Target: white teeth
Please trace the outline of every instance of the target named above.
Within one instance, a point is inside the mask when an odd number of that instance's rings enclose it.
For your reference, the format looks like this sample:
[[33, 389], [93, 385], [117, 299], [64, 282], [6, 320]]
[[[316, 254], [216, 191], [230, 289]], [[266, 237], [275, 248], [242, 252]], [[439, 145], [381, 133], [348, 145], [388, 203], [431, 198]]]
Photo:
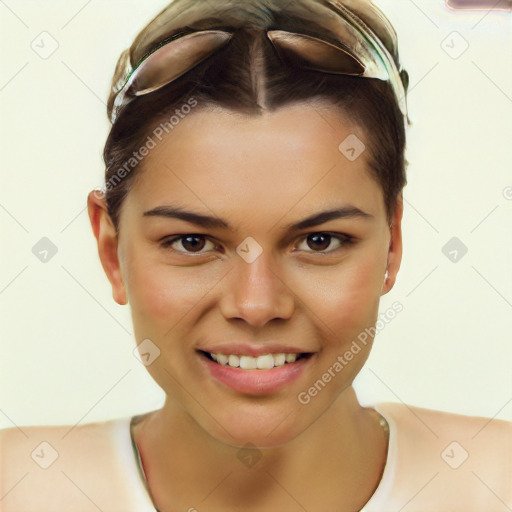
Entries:
[[241, 356], [240, 359], [240, 368], [244, 369], [245, 370], [256, 369], [257, 367], [257, 359], [253, 357], [247, 356]]
[[209, 353], [213, 360], [224, 366], [239, 367], [244, 370], [259, 369], [271, 369], [275, 367], [280, 367], [287, 363], [293, 363], [297, 360], [298, 354], [294, 353], [289, 353], [267, 354], [256, 357], [241, 355], [241, 356], [233, 354], [229, 355], [218, 353]]
[[229, 355], [228, 358], [228, 365], [234, 367], [239, 367], [240, 365], [240, 359], [238, 355]]
[[285, 364], [286, 358], [285, 354], [283, 353], [278, 353], [280, 354], [275, 354], [273, 357], [273, 362], [274, 366], [281, 366]]
[[291, 363], [295, 362], [297, 358], [297, 354], [291, 353], [293, 354], [287, 354], [285, 355], [285, 359], [287, 363]]
[[[224, 355], [226, 354], [222, 354], [218, 353], [220, 354], [212, 354], [212, 356], [218, 363], [222, 365], [226, 365], [228, 362], [228, 356]], [[215, 356], [217, 357], [214, 357]]]
[[268, 354], [260, 356], [256, 359], [256, 365], [258, 369], [272, 369], [275, 365], [274, 360], [274, 356], [271, 354]]

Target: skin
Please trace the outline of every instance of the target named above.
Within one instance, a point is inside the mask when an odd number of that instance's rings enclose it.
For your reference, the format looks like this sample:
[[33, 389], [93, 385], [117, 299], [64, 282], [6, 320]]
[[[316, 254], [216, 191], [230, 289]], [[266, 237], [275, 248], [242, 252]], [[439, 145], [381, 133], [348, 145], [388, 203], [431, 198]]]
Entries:
[[[147, 415], [134, 431], [152, 494], [159, 510], [258, 511], [268, 510], [351, 511], [361, 508], [377, 487], [385, 462], [387, 439], [375, 410], [360, 407], [351, 383], [366, 361], [371, 347], [369, 342], [306, 406], [297, 401], [298, 394], [309, 389], [365, 329], [376, 323], [380, 296], [392, 289], [400, 265], [402, 202], [400, 197], [391, 223], [387, 217], [381, 187], [368, 171], [367, 151], [351, 163], [337, 148], [350, 133], [365, 141], [365, 132], [332, 109], [298, 103], [255, 118], [214, 107], [195, 109], [150, 152], [122, 206], [118, 237], [103, 200], [91, 192], [88, 199], [89, 214], [102, 264], [112, 286], [114, 299], [120, 304], [130, 304], [137, 343], [149, 338], [162, 352], [146, 369], [167, 394], [163, 408]], [[280, 392], [263, 396], [242, 394], [222, 385], [201, 368], [198, 351], [213, 340], [265, 342], [272, 339], [314, 353], [301, 376]], [[142, 214], [161, 205], [179, 205], [186, 209], [227, 220], [234, 229], [205, 228], [177, 219]], [[291, 234], [284, 227], [320, 211], [349, 205], [366, 212], [369, 216], [336, 219]], [[247, 263], [235, 250], [250, 235], [264, 251], [253, 263]], [[262, 457], [253, 467], [246, 467], [236, 455], [250, 441]], [[172, 247], [161, 247], [165, 236], [201, 234], [195, 245], [175, 241]], [[308, 235], [333, 232], [342, 237], [316, 241]], [[354, 243], [342, 243], [348, 235]]]

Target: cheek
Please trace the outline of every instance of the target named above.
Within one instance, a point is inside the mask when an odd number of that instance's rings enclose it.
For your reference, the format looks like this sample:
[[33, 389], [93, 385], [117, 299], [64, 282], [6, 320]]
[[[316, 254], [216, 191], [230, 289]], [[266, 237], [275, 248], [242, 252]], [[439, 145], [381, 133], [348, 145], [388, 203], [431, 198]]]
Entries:
[[352, 316], [359, 317], [368, 312], [372, 317], [378, 308], [380, 297], [380, 292], [382, 283], [380, 277], [380, 267], [373, 257], [365, 260], [361, 260], [355, 265], [347, 270], [347, 277], [343, 284], [344, 286], [344, 292], [342, 297], [344, 309], [348, 317]]
[[355, 336], [375, 322], [377, 318], [382, 282], [380, 269], [382, 265], [379, 258], [374, 254], [366, 255], [361, 252], [360, 256], [353, 257], [350, 262], [338, 266], [326, 267], [326, 272], [311, 274], [306, 279], [303, 293], [308, 306], [322, 322], [324, 329], [331, 335], [326, 338], [335, 337], [333, 341], [340, 343], [340, 336], [344, 340]]
[[135, 254], [132, 258], [127, 259], [126, 266], [126, 284], [129, 301], [134, 321], [134, 325], [150, 329], [153, 335], [165, 333], [182, 319], [196, 307], [207, 290], [211, 287], [211, 273], [209, 277], [201, 267], [174, 267], [164, 264], [160, 261], [143, 260]]

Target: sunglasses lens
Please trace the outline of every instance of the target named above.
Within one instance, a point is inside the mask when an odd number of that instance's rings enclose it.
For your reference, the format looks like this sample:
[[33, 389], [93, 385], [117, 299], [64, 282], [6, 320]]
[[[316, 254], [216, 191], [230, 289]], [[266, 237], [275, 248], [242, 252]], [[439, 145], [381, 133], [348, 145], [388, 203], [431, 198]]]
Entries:
[[228, 42], [232, 36], [231, 32], [211, 30], [192, 33], [177, 39], [159, 48], [142, 61], [132, 74], [128, 81], [130, 85], [126, 91], [128, 95], [139, 96], [155, 91], [172, 82], [210, 56]]
[[311, 36], [274, 30], [267, 33], [268, 36], [279, 55], [284, 61], [301, 68], [315, 70], [329, 73], [360, 76], [364, 74], [365, 68], [359, 60], [348, 51], [324, 41]]

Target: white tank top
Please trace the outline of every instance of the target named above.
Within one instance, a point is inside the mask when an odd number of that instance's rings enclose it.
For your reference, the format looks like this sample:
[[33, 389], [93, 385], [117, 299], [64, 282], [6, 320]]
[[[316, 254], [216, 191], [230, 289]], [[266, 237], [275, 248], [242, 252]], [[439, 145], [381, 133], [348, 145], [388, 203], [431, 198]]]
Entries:
[[[494, 419], [466, 416], [419, 408], [397, 403], [384, 403], [373, 406], [388, 422], [390, 432], [387, 459], [381, 480], [376, 490], [361, 512], [505, 512], [512, 509], [512, 423]], [[108, 421], [74, 426], [56, 426], [12, 428], [0, 431], [2, 440], [0, 490], [0, 512], [125, 512], [156, 512], [145, 484], [130, 431], [131, 416]]]

